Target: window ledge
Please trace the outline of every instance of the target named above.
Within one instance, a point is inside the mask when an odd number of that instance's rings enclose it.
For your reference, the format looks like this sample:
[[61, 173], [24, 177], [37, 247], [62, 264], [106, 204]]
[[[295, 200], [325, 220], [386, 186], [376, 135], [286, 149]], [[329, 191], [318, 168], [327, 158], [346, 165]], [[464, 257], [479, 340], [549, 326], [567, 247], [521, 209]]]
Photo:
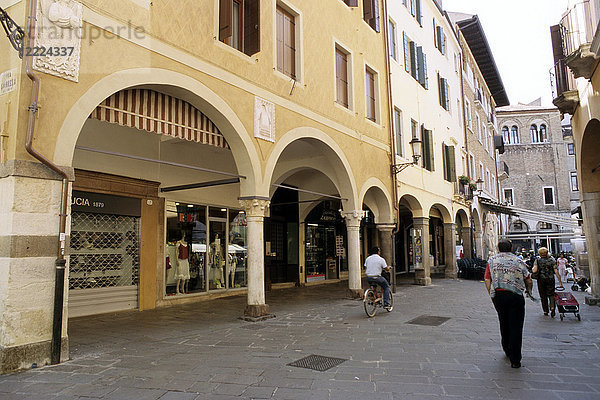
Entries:
[[344, 111], [348, 113], [353, 116], [355, 116], [354, 110], [349, 107], [347, 107], [334, 100], [334, 105], [335, 107]]
[[292, 85], [295, 80], [295, 89], [302, 89], [304, 88], [302, 82], [297, 78], [292, 78], [292, 77], [281, 72], [275, 67], [273, 69], [274, 75], [280, 79], [285, 80]]
[[370, 124], [374, 126], [375, 127], [380, 128], [382, 127], [379, 121], [378, 120], [374, 121], [366, 117], [365, 116], [365, 121]]
[[226, 44], [215, 38], [214, 41], [216, 46], [227, 51], [232, 54], [249, 63], [250, 64], [256, 64], [259, 60], [258, 55], [260, 52], [255, 54], [251, 56], [246, 55], [245, 53], [230, 46]]

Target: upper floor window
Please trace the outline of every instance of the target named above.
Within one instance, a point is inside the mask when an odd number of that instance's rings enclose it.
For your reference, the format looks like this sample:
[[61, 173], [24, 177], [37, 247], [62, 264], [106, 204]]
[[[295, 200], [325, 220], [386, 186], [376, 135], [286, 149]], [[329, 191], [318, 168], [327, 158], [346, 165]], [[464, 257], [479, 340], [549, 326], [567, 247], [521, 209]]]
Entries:
[[395, 61], [399, 60], [397, 58], [397, 49], [396, 28], [396, 24], [391, 20], [389, 20], [388, 23], [389, 45], [390, 55]]
[[434, 46], [439, 50], [441, 54], [445, 54], [446, 50], [446, 38], [443, 27], [436, 24], [435, 19], [433, 20], [434, 34]]
[[537, 143], [548, 142], [547, 137], [546, 126], [545, 124], [541, 124], [538, 131], [538, 127], [534, 124], [530, 125], [531, 143]]
[[422, 166], [429, 171], [434, 171], [434, 165], [433, 136], [431, 130], [425, 129], [423, 125], [421, 125], [422, 145]]
[[366, 118], [374, 122], [377, 122], [377, 84], [376, 73], [366, 67], [365, 72], [365, 82], [366, 104]]
[[568, 151], [568, 155], [572, 155], [576, 154], [574, 152], [574, 143], [568, 143], [567, 146]]
[[421, 4], [421, 0], [403, 0], [403, 5], [407, 7], [407, 8], [413, 17], [414, 16], [420, 25], [422, 26]]
[[260, 51], [260, 0], [220, 0], [219, 6], [219, 40], [224, 43], [250, 56]]
[[472, 119], [471, 106], [469, 101], [465, 99], [464, 101], [465, 105], [465, 111], [466, 123], [468, 128], [472, 129]]
[[444, 180], [451, 182], [456, 182], [456, 176], [455, 153], [455, 146], [449, 146], [443, 143], [442, 147], [442, 151], [444, 168]]
[[476, 123], [477, 137], [480, 143], [483, 143], [482, 138], [481, 126], [480, 119], [479, 115], [476, 112]]
[[510, 133], [511, 144], [517, 144], [520, 142], [519, 139], [518, 127], [515, 125], [514, 124], [511, 128], [511, 135]]
[[505, 144], [510, 144], [510, 138], [509, 131], [508, 127], [504, 126], [503, 126], [501, 130], [502, 132], [503, 140]]
[[577, 191], [579, 190], [578, 187], [577, 172], [575, 171], [571, 171], [570, 174], [571, 191]]
[[511, 188], [506, 188], [508, 189], [504, 189], [504, 201], [509, 205], [514, 205], [513, 193], [513, 189]]
[[379, 19], [379, 0], [363, 0], [363, 18], [376, 32], [380, 32]]
[[403, 157], [403, 149], [402, 120], [402, 112], [398, 108], [394, 107], [394, 117], [395, 129], [396, 151], [396, 155]]
[[358, 0], [342, 0], [350, 7], [357, 7], [358, 5]]
[[554, 188], [552, 187], [544, 187], [543, 190], [544, 204], [547, 205], [554, 205]]
[[277, 48], [277, 69], [278, 71], [295, 79], [296, 77], [296, 41], [295, 34], [296, 30], [295, 23], [295, 17], [290, 13], [277, 5], [276, 12], [276, 16], [277, 34], [276, 38]]
[[447, 79], [441, 77], [438, 72], [438, 85], [439, 103], [444, 109], [448, 111], [450, 110], [449, 87]]
[[349, 108], [349, 66], [348, 59], [349, 55], [336, 46], [335, 53], [336, 83], [336, 102], [342, 105], [347, 108]]
[[405, 71], [409, 72], [426, 90], [428, 87], [427, 65], [426, 58], [426, 54], [424, 54], [421, 46], [417, 46], [415, 42], [409, 39], [405, 32], [403, 33], [404, 45]]

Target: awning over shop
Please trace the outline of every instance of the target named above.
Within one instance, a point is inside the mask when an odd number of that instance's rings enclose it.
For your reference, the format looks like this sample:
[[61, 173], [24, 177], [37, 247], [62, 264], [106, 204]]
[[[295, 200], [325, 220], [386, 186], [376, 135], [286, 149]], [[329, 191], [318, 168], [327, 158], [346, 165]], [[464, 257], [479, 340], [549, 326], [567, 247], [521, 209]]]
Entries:
[[205, 115], [193, 106], [182, 100], [162, 93], [147, 89], [128, 89], [117, 92], [106, 99], [90, 114], [89, 118], [135, 128], [186, 140], [228, 149], [229, 145], [215, 124]]
[[499, 203], [485, 198], [479, 198], [479, 203], [486, 208], [493, 212], [514, 216], [529, 218], [569, 228], [575, 228], [579, 227], [579, 220], [577, 219], [531, 210], [524, 209]]

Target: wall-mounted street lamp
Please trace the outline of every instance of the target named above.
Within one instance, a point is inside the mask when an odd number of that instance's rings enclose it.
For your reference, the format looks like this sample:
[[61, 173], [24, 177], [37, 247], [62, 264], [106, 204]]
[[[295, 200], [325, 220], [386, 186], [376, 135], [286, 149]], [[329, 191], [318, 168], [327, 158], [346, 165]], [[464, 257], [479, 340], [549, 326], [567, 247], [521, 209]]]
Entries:
[[421, 157], [421, 151], [422, 141], [415, 136], [409, 143], [411, 146], [412, 154], [413, 161], [405, 163], [395, 164], [391, 166], [392, 169], [392, 173], [396, 174], [400, 172], [406, 168], [411, 165], [416, 165]]

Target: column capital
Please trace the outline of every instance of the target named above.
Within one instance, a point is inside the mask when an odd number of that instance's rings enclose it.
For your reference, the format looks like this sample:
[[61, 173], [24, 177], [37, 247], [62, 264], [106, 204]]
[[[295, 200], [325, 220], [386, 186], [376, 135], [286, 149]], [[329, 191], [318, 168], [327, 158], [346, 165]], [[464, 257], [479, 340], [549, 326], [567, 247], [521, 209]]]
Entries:
[[381, 232], [390, 232], [390, 233], [396, 228], [396, 224], [392, 223], [378, 223], [377, 225], [376, 223], [377, 230]]
[[346, 221], [347, 228], [348, 227], [356, 227], [360, 226], [360, 221], [364, 218], [365, 212], [362, 210], [355, 210], [346, 212], [342, 211], [339, 212]]
[[429, 217], [413, 217], [413, 225], [429, 225]]
[[261, 197], [240, 197], [238, 199], [240, 205], [246, 213], [247, 217], [264, 217], [268, 215], [270, 203], [270, 199]]

